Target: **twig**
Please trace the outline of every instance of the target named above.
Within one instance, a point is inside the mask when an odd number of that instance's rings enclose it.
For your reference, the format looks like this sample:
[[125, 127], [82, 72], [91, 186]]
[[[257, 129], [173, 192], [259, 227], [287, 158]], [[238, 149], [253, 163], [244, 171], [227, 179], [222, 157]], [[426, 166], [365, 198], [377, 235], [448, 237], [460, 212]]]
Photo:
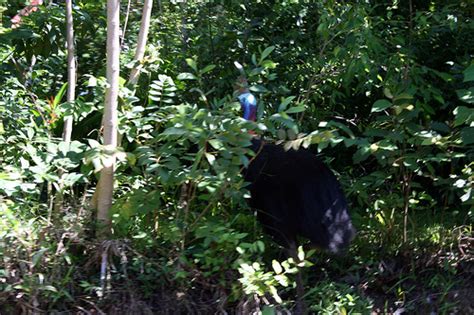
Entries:
[[130, 13], [131, 1], [132, 0], [128, 0], [126, 15], [125, 17], [124, 24], [121, 41], [120, 42], [120, 47], [123, 48], [127, 26]]
[[[306, 93], [303, 97], [302, 103], [306, 103], [309, 99], [310, 95], [311, 95], [312, 87], [316, 82], [316, 78], [321, 74], [321, 68], [319, 71], [313, 74], [309, 81]], [[319, 58], [320, 60], [322, 58], [328, 44], [332, 42], [335, 38], [342, 34], [342, 30], [332, 36], [329, 40], [325, 42], [320, 50], [318, 59]], [[301, 123], [304, 117], [305, 112], [303, 111], [299, 119], [299, 123]], [[297, 102], [300, 102], [299, 98]], [[352, 32], [351, 30], [348, 34]]]
[[86, 299], [81, 298], [80, 300], [81, 300], [89, 304], [95, 308], [99, 313], [101, 315], [105, 315], [107, 314], [98, 307], [93, 302]]

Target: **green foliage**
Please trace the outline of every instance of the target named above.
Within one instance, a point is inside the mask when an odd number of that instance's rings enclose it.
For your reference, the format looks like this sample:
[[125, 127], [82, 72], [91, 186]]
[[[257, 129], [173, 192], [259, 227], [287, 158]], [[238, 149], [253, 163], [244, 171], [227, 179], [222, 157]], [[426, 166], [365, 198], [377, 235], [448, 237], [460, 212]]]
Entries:
[[354, 289], [346, 285], [329, 282], [322, 282], [310, 289], [306, 294], [307, 298], [309, 301], [309, 311], [321, 314], [347, 314], [368, 313], [373, 307], [373, 302], [365, 298], [356, 292], [354, 292]]
[[43, 218], [33, 219], [26, 219], [18, 215], [22, 210], [11, 200], [3, 200], [0, 206], [0, 253], [2, 257], [2, 264], [0, 268], [0, 289], [3, 293], [0, 302], [7, 307], [1, 310], [12, 311], [8, 307], [9, 295], [16, 296], [15, 300], [19, 303], [32, 304], [42, 308], [53, 309], [58, 301], [72, 301], [73, 298], [67, 288], [74, 282], [73, 275], [76, 268], [73, 263], [73, 258], [67, 250], [67, 238], [72, 238], [72, 233], [65, 233], [59, 236], [59, 239], [53, 239], [46, 232], [47, 226]]
[[[402, 307], [414, 312], [456, 312], [453, 292], [463, 292], [465, 266], [472, 258], [474, 120], [473, 99], [474, 65], [472, 61], [473, 31], [472, 13], [467, 1], [416, 2], [386, 1], [375, 4], [365, 1], [301, 1], [191, 2], [159, 1], [154, 9], [145, 59], [132, 63], [141, 16], [141, 3], [132, 2], [122, 44], [121, 75], [125, 79], [130, 68], [138, 65], [142, 77], [134, 87], [121, 78], [119, 101], [119, 147], [114, 152], [102, 145], [100, 125], [104, 99], [106, 26], [104, 1], [74, 1], [75, 42], [78, 59], [77, 101], [64, 102], [66, 85], [65, 12], [63, 4], [50, 1], [23, 19], [20, 26], [12, 30], [10, 20], [24, 5], [18, 1], [0, 2], [0, 257], [0, 312], [11, 313], [18, 309], [57, 312], [94, 308], [106, 313], [119, 304], [121, 312], [202, 313], [260, 311], [267, 314], [293, 308], [297, 263], [281, 256], [270, 240], [266, 240], [245, 200], [248, 196], [241, 174], [254, 155], [249, 149], [251, 132], [289, 148], [317, 150], [335, 171], [348, 198], [359, 234], [348, 254], [339, 259], [319, 252], [316, 259], [303, 256], [307, 306], [314, 313], [366, 313], [372, 311], [394, 312]], [[93, 214], [87, 204], [106, 155], [112, 153], [117, 157], [115, 200], [112, 211], [114, 240], [108, 243], [107, 278], [105, 285], [99, 278], [99, 259], [105, 250], [85, 240], [94, 238]], [[257, 123], [242, 120], [233, 90], [238, 76], [244, 75], [258, 100]], [[68, 145], [60, 140], [63, 117], [74, 116], [73, 141]], [[57, 205], [58, 192], [66, 197]]]
[[[245, 293], [251, 295], [256, 294], [259, 296], [271, 295], [276, 304], [283, 304], [283, 300], [278, 293], [278, 287], [287, 288], [290, 284], [295, 286], [295, 282], [290, 279], [289, 275], [292, 275], [301, 272], [299, 268], [312, 266], [311, 262], [304, 259], [311, 257], [314, 251], [310, 252], [306, 256], [301, 246], [298, 249], [298, 256], [299, 262], [296, 262], [292, 257], [280, 262], [274, 259], [271, 264], [273, 270], [266, 271], [265, 264], [258, 262], [249, 263], [241, 259], [238, 262], [239, 266], [238, 270], [241, 275], [240, 282], [242, 283]], [[243, 244], [236, 249], [243, 255], [245, 255], [249, 248]], [[263, 249], [259, 250], [263, 253]]]

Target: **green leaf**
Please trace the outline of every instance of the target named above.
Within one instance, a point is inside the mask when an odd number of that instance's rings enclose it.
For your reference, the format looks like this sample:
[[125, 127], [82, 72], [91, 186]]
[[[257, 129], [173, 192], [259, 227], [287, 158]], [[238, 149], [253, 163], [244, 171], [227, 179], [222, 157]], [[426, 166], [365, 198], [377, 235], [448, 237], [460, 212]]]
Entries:
[[316, 32], [320, 34], [325, 39], [327, 39], [329, 36], [329, 32], [327, 23], [324, 22], [319, 24], [317, 29]]
[[386, 88], [385, 87], [383, 91], [385, 96], [390, 99], [393, 99], [393, 96], [390, 90], [391, 89]]
[[182, 80], [197, 80], [197, 78], [194, 74], [190, 73], [186, 73], [188, 72], [184, 73], [180, 73], [177, 78], [177, 79]]
[[244, 70], [242, 64], [237, 61], [234, 61], [234, 64], [237, 69], [238, 69], [241, 74], [244, 74]]
[[257, 247], [260, 252], [263, 253], [265, 250], [265, 244], [261, 241], [260, 240], [256, 242]]
[[216, 159], [214, 155], [206, 152], [204, 153], [206, 158], [208, 161], [208, 162], [211, 166], [215, 164], [214, 163]]
[[252, 65], [253, 63], [256, 67], [257, 63], [256, 61], [256, 57], [255, 53], [254, 54], [253, 53], [251, 57]]
[[43, 286], [39, 287], [40, 290], [42, 290], [54, 292], [58, 292], [56, 288], [54, 286], [48, 285]]
[[265, 60], [261, 63], [262, 67], [269, 69], [272, 69], [276, 68], [277, 65], [278, 64], [270, 60]]
[[335, 121], [329, 121], [328, 125], [332, 127], [334, 126], [335, 127], [345, 132], [349, 137], [354, 138], [355, 138], [355, 136], [351, 129], [342, 123]]
[[403, 100], [409, 100], [413, 99], [413, 95], [412, 95], [408, 93], [402, 93], [398, 95], [397, 94], [394, 98], [394, 101]]
[[33, 254], [32, 258], [32, 262], [33, 266], [36, 266], [39, 262], [43, 256], [46, 251], [47, 253], [48, 249], [49, 248], [42, 248]]
[[445, 81], [448, 82], [452, 81], [453, 79], [451, 75], [447, 73], [438, 71], [437, 70], [431, 69], [431, 71], [437, 75], [439, 77]]
[[390, 101], [383, 99], [375, 101], [372, 107], [371, 112], [380, 112], [392, 106], [392, 104]]
[[275, 315], [276, 313], [275, 308], [272, 306], [264, 305], [262, 311], [262, 315]]
[[264, 86], [260, 85], [254, 85], [256, 86], [252, 86], [249, 88], [250, 90], [251, 91], [259, 93], [263, 93], [268, 91]]
[[212, 65], [207, 65], [207, 66], [199, 72], [202, 74], [204, 74], [208, 72], [213, 70], [216, 66], [217, 65], [210, 64]]
[[464, 81], [462, 82], [467, 82], [474, 81], [474, 64], [472, 64], [463, 72], [464, 76]]
[[367, 159], [370, 155], [370, 145], [366, 145], [361, 147], [360, 147], [353, 156], [353, 159], [354, 163], [359, 163]]
[[55, 107], [59, 104], [65, 93], [67, 87], [67, 83], [68, 82], [64, 83], [56, 95], [53, 101], [53, 107]]
[[254, 68], [250, 71], [248, 75], [251, 77], [257, 76], [261, 74], [264, 70], [264, 68], [262, 67], [258, 67]]
[[284, 301], [281, 298], [278, 294], [277, 290], [274, 286], [270, 286], [269, 288], [271, 293], [273, 297], [277, 303], [281, 304]]
[[474, 127], [466, 127], [461, 130], [461, 138], [463, 142], [465, 145], [469, 145], [474, 143]]
[[65, 186], [69, 186], [69, 187], [73, 185], [77, 182], [83, 178], [83, 175], [78, 173], [69, 173], [64, 175], [63, 176], [63, 182]]
[[87, 82], [87, 87], [95, 87], [97, 86], [97, 82], [98, 82], [97, 78], [91, 75], [87, 75], [89, 76], [89, 80]]
[[302, 246], [299, 246], [298, 249], [298, 253], [297, 255], [299, 260], [302, 261], [305, 259], [305, 254]]
[[196, 72], [198, 72], [197, 65], [196, 61], [194, 59], [188, 58], [185, 60], [188, 65], [189, 66]]
[[447, 124], [443, 122], [432, 121], [431, 124], [431, 128], [436, 131], [444, 133], [448, 133], [452, 131], [451, 130]]
[[270, 46], [266, 48], [262, 53], [260, 59], [259, 64], [261, 64], [266, 58], [275, 48], [275, 46]]
[[87, 139], [88, 142], [90, 147], [93, 148], [97, 148], [101, 146], [101, 144], [97, 141], [93, 139]]
[[225, 147], [222, 142], [223, 141], [221, 141], [217, 139], [212, 139], [208, 141], [208, 142], [213, 148], [217, 150], [221, 150], [221, 149], [225, 148]]
[[466, 193], [460, 197], [460, 198], [462, 202], [466, 202], [470, 200], [472, 200], [471, 197], [472, 192], [473, 192], [472, 188], [468, 188], [466, 191]]
[[291, 96], [284, 98], [279, 106], [278, 111], [279, 112], [280, 112], [284, 111], [287, 107], [295, 98], [295, 96]]
[[468, 89], [464, 89], [458, 90], [456, 92], [457, 94], [459, 99], [465, 102], [470, 104], [474, 104], [474, 87], [472, 87]]
[[473, 120], [474, 122], [474, 109], [463, 106], [459, 106], [454, 109], [453, 113], [455, 116], [454, 124], [455, 126], [459, 126], [464, 124], [469, 125]]
[[174, 127], [171, 127], [167, 129], [161, 134], [164, 135], [182, 135], [187, 133], [188, 132], [184, 129], [182, 129]]
[[142, 239], [146, 237], [147, 237], [147, 233], [145, 232], [139, 232], [138, 234], [134, 235], [132, 235], [132, 238], [137, 239]]
[[298, 106], [292, 107], [287, 110], [286, 111], [287, 114], [290, 114], [297, 113], [305, 111], [305, 106], [303, 105]]
[[276, 274], [279, 274], [283, 272], [283, 269], [279, 262], [277, 260], [273, 260], [272, 262], [272, 266]]

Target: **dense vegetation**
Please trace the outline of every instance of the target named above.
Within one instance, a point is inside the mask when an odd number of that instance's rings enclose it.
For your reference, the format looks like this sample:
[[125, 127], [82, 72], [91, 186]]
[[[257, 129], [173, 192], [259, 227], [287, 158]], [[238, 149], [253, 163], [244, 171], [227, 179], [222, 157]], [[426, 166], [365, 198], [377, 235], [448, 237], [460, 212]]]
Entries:
[[[105, 87], [106, 1], [74, 0], [74, 21], [78, 77], [76, 102], [65, 102], [66, 66], [65, 10], [63, 1], [47, 1], [13, 28], [10, 20], [25, 4], [23, 0], [0, 1], [0, 177], [0, 313], [107, 313], [114, 314], [262, 312], [269, 314], [294, 308], [296, 264], [264, 233], [246, 203], [248, 193], [240, 172], [251, 160], [249, 129], [288, 148], [309, 147], [330, 165], [343, 185], [358, 234], [346, 255], [333, 256], [323, 252], [303, 252], [306, 304], [312, 313], [384, 313], [388, 312], [429, 313], [474, 313], [473, 261], [474, 179], [474, 26], [470, 0], [442, 1], [233, 1], [193, 2], [155, 1], [146, 54], [140, 65], [141, 75], [137, 85], [127, 84], [141, 19], [142, 1], [122, 2], [121, 83], [119, 102], [120, 147], [117, 153], [112, 233], [106, 240], [96, 237], [98, 228], [90, 203], [107, 148], [102, 145], [101, 121]], [[239, 73], [234, 63], [240, 63], [259, 102], [258, 123], [243, 121], [232, 87]], [[64, 116], [74, 116], [73, 141], [69, 143], [60, 140]]]

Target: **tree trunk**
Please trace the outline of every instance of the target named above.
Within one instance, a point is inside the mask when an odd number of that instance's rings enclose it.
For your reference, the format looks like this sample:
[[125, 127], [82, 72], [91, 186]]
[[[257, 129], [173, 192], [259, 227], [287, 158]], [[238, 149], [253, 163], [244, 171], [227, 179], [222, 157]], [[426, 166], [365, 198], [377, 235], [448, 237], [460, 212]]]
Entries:
[[[143, 59], [146, 47], [147, 40], [150, 24], [150, 19], [152, 10], [153, 0], [145, 0], [141, 22], [141, 25], [139, 33], [135, 56], [134, 57], [134, 61], [140, 61]], [[131, 71], [129, 79], [129, 84], [133, 86], [138, 80], [139, 75], [140, 71], [140, 66], [136, 63]]]
[[[149, 31], [152, 8], [153, 4], [153, 0], [145, 0], [142, 15], [141, 24], [139, 32], [137, 45], [135, 54], [134, 58], [135, 64], [130, 73], [129, 79], [128, 81], [129, 85], [133, 87], [137, 82], [139, 78], [141, 67], [139, 63], [143, 59], [146, 47], [147, 39]], [[117, 142], [119, 146], [121, 146], [123, 135], [118, 132], [117, 138]]]
[[119, 26], [120, 0], [107, 0], [107, 69], [106, 76], [109, 85], [106, 92], [105, 104], [103, 118], [103, 124], [105, 155], [104, 166], [101, 172], [99, 181], [97, 185], [97, 219], [99, 226], [99, 237], [105, 237], [110, 231], [110, 219], [109, 210], [112, 204], [113, 194], [113, 182], [115, 162], [115, 152], [117, 144], [117, 131], [118, 117], [117, 112], [119, 81], [119, 66], [120, 44], [119, 38], [120, 34]]
[[[71, 103], [75, 101], [76, 71], [76, 64], [74, 42], [73, 18], [72, 13], [72, 0], [66, 0], [66, 26], [67, 48], [68, 75], [67, 98], [67, 102]], [[62, 137], [63, 141], [67, 142], [71, 141], [72, 128], [73, 122], [73, 116], [65, 116], [64, 119], [64, 124]]]
[[[66, 35], [67, 57], [68, 80], [67, 89], [67, 102], [72, 103], [75, 101], [76, 71], [76, 64], [74, 42], [73, 15], [72, 17], [72, 0], [65, 0], [66, 10]], [[59, 183], [59, 191], [56, 192], [54, 203], [54, 214], [57, 215], [61, 209], [63, 202], [64, 190], [63, 192], [64, 184], [62, 178], [64, 174], [63, 170], [59, 170], [58, 174], [61, 179]], [[71, 139], [73, 123], [73, 115], [64, 116], [64, 123], [62, 137], [62, 141], [69, 143]], [[49, 218], [53, 217], [52, 212], [49, 217]]]
[[[186, 9], [186, 1], [180, 2], [179, 4], [181, 11], [182, 18], [181, 19], [181, 26], [182, 46], [182, 52], [183, 56], [186, 56], [188, 45], [188, 41], [189, 39], [187, 29]], [[186, 63], [182, 64], [185, 65]]]

